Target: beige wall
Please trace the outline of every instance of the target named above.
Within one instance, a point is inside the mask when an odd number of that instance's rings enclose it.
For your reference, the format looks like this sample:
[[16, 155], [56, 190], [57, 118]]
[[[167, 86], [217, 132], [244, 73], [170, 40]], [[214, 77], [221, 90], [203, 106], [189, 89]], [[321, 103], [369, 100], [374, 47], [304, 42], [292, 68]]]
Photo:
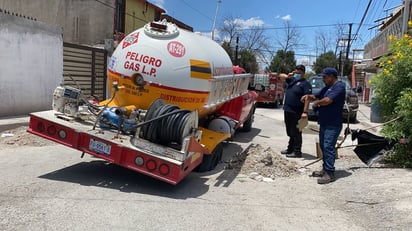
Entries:
[[59, 26], [63, 28], [63, 38], [65, 42], [93, 45], [98, 44], [104, 44], [104, 39], [113, 39], [113, 30], [115, 7], [115, 0], [101, 0], [97, 1], [93, 0], [2, 0], [0, 3], [0, 9], [35, 18], [39, 21], [49, 24]]

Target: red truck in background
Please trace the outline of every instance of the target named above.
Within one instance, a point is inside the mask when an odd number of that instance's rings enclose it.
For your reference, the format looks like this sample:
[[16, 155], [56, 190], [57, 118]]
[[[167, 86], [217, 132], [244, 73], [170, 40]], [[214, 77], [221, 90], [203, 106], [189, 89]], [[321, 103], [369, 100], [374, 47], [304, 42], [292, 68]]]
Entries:
[[258, 73], [260, 74], [255, 74], [253, 80], [252, 87], [258, 94], [257, 103], [261, 105], [263, 104], [267, 104], [271, 106], [276, 107], [283, 104], [284, 96], [284, 81], [280, 79], [277, 73]]

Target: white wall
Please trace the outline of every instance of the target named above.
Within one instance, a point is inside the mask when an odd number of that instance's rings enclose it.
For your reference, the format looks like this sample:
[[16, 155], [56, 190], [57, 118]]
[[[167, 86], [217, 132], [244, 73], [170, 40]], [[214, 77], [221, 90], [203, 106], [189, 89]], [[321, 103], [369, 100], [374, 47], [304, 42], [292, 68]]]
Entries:
[[52, 95], [55, 88], [59, 85], [62, 80], [63, 70], [63, 46], [62, 29], [58, 27], [27, 19], [0, 12], [0, 117], [5, 116], [24, 115], [36, 111], [51, 109]]

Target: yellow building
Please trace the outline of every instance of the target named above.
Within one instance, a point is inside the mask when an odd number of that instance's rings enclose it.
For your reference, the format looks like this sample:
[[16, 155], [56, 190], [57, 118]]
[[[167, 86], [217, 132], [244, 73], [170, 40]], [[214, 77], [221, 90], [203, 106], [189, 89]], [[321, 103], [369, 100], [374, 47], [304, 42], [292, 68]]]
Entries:
[[193, 32], [193, 28], [174, 18], [166, 14], [165, 10], [145, 0], [116, 0], [115, 5], [114, 27], [114, 32], [118, 37], [114, 39], [119, 42], [123, 39], [125, 35], [129, 34], [139, 28], [143, 27], [146, 23], [159, 20], [166, 19], [174, 23], [179, 27]]

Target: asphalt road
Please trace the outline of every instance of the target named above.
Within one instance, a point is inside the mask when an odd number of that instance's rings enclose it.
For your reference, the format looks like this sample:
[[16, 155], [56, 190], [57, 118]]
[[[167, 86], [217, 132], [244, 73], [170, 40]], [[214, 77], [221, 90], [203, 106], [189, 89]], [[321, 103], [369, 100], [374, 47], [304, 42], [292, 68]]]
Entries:
[[[386, 170], [365, 168], [358, 160], [351, 158], [337, 168], [342, 169], [339, 180], [329, 185], [317, 185], [315, 179], [307, 175], [311, 168], [292, 178], [280, 178], [271, 183], [255, 181], [233, 170], [225, 170], [222, 163], [214, 171], [207, 173], [192, 173], [178, 185], [173, 186], [86, 155], [82, 160], [80, 152], [58, 145], [41, 147], [32, 147], [4, 148], [0, 150], [0, 230], [256, 230], [412, 230], [412, 193], [410, 187], [412, 183], [412, 172], [404, 169]], [[283, 125], [283, 113], [282, 109], [258, 108], [253, 130], [249, 133], [238, 133], [234, 140], [225, 145], [225, 153], [231, 155], [241, 152], [252, 143], [270, 147], [278, 151], [284, 149], [287, 140]], [[317, 136], [316, 123], [312, 122], [304, 132], [304, 157], [296, 160], [302, 166], [311, 162], [316, 158], [314, 142]], [[366, 127], [371, 125], [359, 117], [360, 122], [350, 126], [357, 127]], [[343, 154], [353, 152], [346, 149]], [[315, 163], [312, 168], [319, 168]]]

